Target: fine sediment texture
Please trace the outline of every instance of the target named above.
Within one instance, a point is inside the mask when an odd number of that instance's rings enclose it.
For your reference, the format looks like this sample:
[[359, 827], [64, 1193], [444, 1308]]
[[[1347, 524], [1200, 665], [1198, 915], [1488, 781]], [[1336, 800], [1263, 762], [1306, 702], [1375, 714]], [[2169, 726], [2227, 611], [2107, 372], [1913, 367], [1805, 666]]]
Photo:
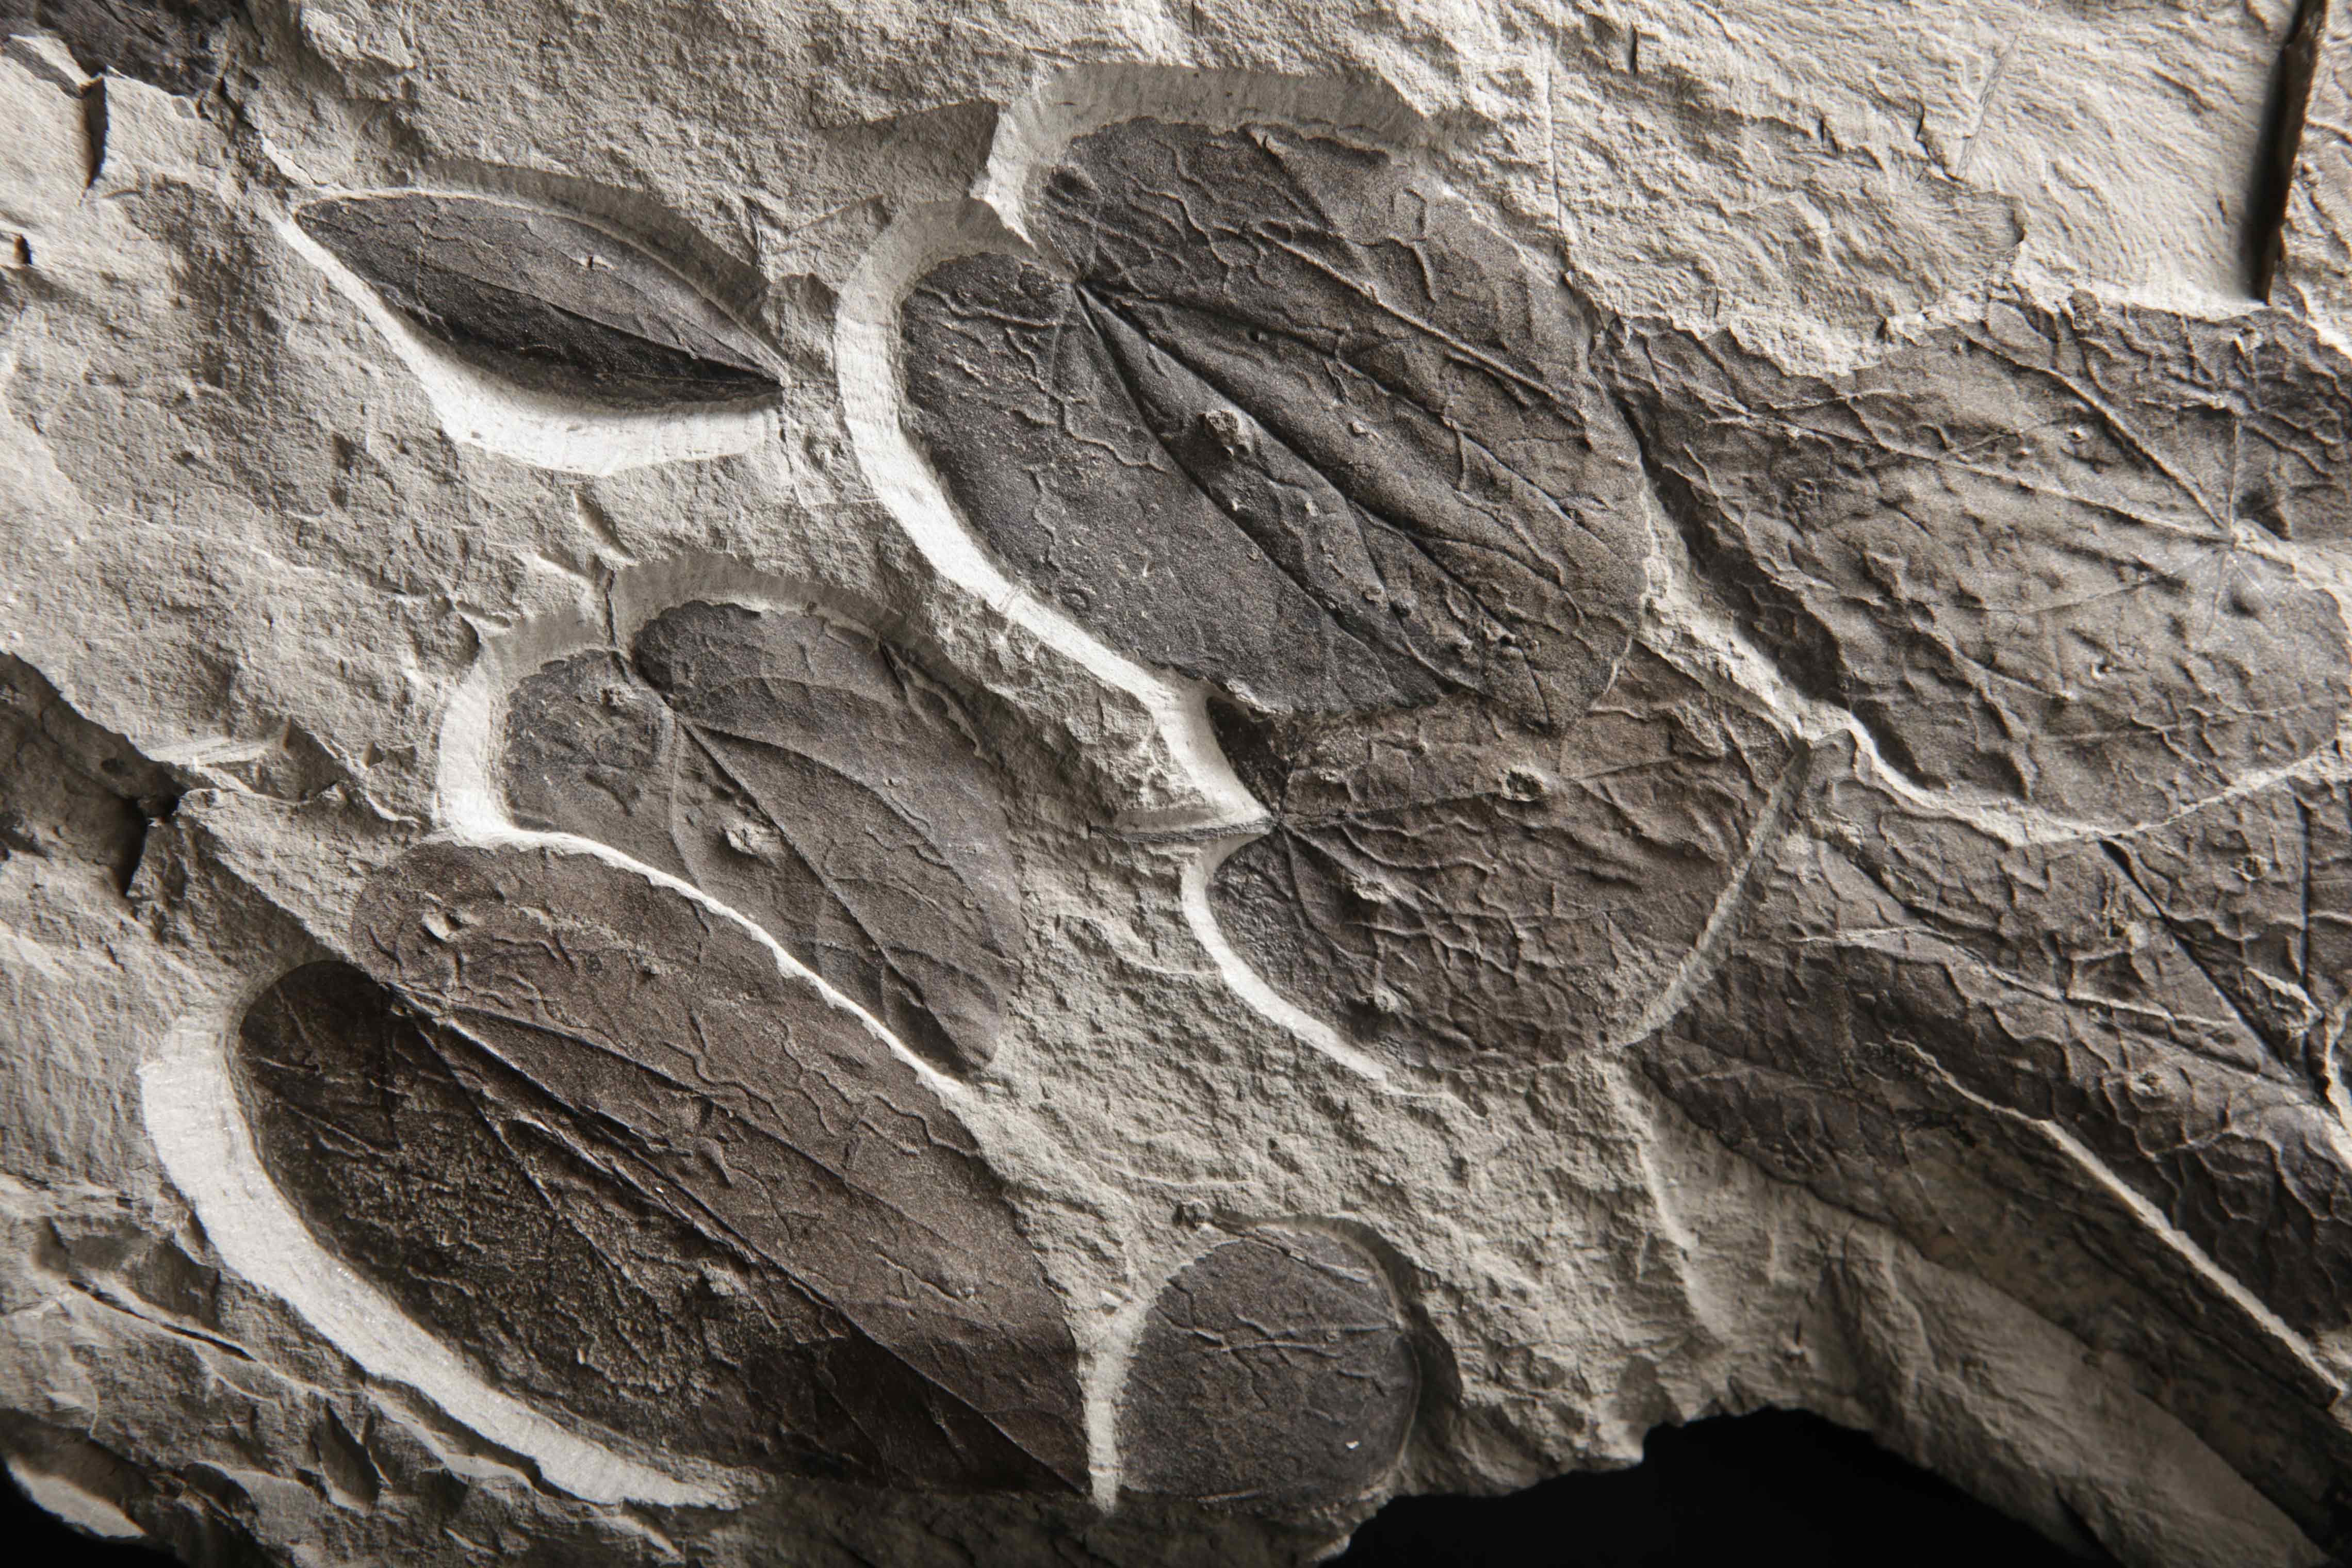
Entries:
[[73, 710], [37, 669], [13, 657], [0, 655], [0, 864], [21, 858], [33, 867], [67, 866], [102, 872], [119, 890], [127, 890], [134, 878], [151, 821], [170, 814], [183, 791], [176, 780], [119, 737], [102, 730]]

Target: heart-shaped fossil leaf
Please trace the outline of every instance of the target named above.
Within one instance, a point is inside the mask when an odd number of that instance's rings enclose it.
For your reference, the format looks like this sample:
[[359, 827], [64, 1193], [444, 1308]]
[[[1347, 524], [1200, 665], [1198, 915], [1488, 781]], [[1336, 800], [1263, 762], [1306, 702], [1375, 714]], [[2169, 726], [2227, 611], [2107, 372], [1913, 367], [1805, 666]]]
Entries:
[[1212, 907], [1225, 935], [1269, 984], [1370, 1051], [1417, 1062], [1458, 1063], [1484, 1054], [1540, 1059], [1623, 1037], [1680, 972], [1742, 864], [1793, 750], [1779, 734], [1636, 644], [1609, 692], [1565, 736], [1532, 736], [1479, 702], [1460, 700], [1362, 720], [1266, 725], [1225, 713], [1222, 738], [1240, 773], [1275, 811], [1273, 830], [1223, 859], [1211, 880]]
[[2352, 364], [2280, 311], [2217, 323], [2080, 300], [2066, 311], [2001, 299], [1976, 323], [1946, 330], [1843, 377], [1792, 375], [1729, 342], [1651, 324], [1623, 323], [1608, 342], [1602, 368], [1622, 393], [1696, 561], [1801, 687], [1854, 713], [1889, 761], [1920, 784], [2004, 795], [2105, 827], [2158, 820], [2252, 773], [2289, 764], [2334, 735], [2352, 689], [2342, 616], [2333, 601], [2258, 543], [2264, 534], [2325, 542], [2344, 535], [2344, 396]]
[[1414, 1416], [1419, 1388], [1416, 1363], [1396, 1299], [1376, 1259], [1349, 1239], [1300, 1226], [1268, 1225], [1221, 1243], [1178, 1272], [1154, 1302], [1129, 1370], [1119, 1406], [1119, 1438], [1127, 1489], [1289, 1519], [1355, 1501], [1373, 1491], [1394, 1465]]
[[520, 682], [507, 704], [505, 769], [509, 808], [524, 826], [580, 833], [689, 880], [761, 925], [793, 953], [915, 1048], [944, 1065], [970, 1068], [988, 1061], [1024, 942], [1004, 808], [1006, 784], [980, 752], [963, 706], [898, 648], [824, 613], [692, 603], [668, 611], [642, 628], [628, 654], [590, 652], [558, 662]]
[[412, 192], [323, 199], [305, 205], [295, 216], [299, 226], [426, 332], [484, 370], [529, 385], [631, 407], [709, 404], [764, 395], [775, 390], [774, 357], [744, 327], [667, 265], [629, 241], [569, 216], [509, 201], [469, 195]]
[[1607, 685], [1638, 615], [1647, 549], [1636, 449], [1586, 371], [1587, 334], [1566, 292], [1437, 182], [1384, 153], [1262, 126], [1226, 132], [1139, 119], [1079, 139], [1044, 184], [1034, 227], [1069, 270], [1003, 253], [948, 260], [917, 283], [901, 313], [913, 426], [970, 524], [1013, 574], [1121, 650], [1221, 685], [1250, 707], [1274, 713], [1334, 713], [1426, 703], [1451, 693], [1479, 693], [1539, 728], [1566, 724]]
[[1056, 1297], [968, 1131], [863, 1019], [787, 972], [748, 926], [592, 855], [432, 844], [416, 848], [370, 879], [352, 921], [362, 966], [316, 965], [290, 975], [250, 1010], [238, 1052], [246, 1102], [265, 1165], [323, 1239], [500, 1381], [616, 1429], [729, 1461], [946, 1488], [1082, 1488], [1086, 1471], [1072, 1340]]

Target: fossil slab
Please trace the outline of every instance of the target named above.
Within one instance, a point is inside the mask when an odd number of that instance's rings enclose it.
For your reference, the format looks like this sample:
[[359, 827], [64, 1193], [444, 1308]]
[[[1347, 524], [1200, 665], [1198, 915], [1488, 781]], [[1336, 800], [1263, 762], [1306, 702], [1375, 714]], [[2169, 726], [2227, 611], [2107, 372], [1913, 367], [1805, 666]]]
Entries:
[[1318, 1562], [1388, 1499], [1630, 1463], [1656, 1425], [1776, 1404], [1858, 1426], [2070, 1548], [2143, 1568], [2311, 1568], [2351, 1550], [2352, 1105], [2344, 1062], [2352, 883], [2343, 7], [1942, 5], [1633, 1], [1605, 15], [1244, 0], [1171, 18], [1017, 5], [953, 25], [908, 6], [246, 3], [0, 7], [0, 1457], [50, 1507], [202, 1561], [1193, 1565]]

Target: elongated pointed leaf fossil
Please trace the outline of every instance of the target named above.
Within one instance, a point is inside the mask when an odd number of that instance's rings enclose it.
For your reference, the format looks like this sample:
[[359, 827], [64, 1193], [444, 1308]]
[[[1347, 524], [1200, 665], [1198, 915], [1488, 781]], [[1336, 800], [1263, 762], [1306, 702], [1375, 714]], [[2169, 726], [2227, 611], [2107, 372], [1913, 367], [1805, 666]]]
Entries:
[[2002, 795], [2105, 826], [2156, 820], [2260, 771], [2289, 765], [2334, 734], [2351, 692], [2342, 615], [2274, 547], [2346, 536], [2346, 397], [2352, 364], [2280, 311], [2215, 322], [2081, 301], [2064, 311], [2002, 299], [1976, 324], [1947, 330], [1843, 378], [1790, 375], [1727, 342], [1631, 323], [1612, 336], [1602, 364], [1623, 395], [1699, 563], [1801, 687], [1856, 714], [1888, 759], [1920, 784]]
[[1395, 1295], [1377, 1261], [1353, 1241], [1301, 1226], [1268, 1225], [1219, 1244], [1179, 1272], [1154, 1300], [1118, 1404], [1120, 1445], [1127, 1489], [1291, 1518], [1354, 1501], [1374, 1491], [1395, 1463], [1414, 1416], [1418, 1390], [1417, 1366]]
[[862, 1019], [788, 974], [749, 929], [641, 876], [585, 855], [426, 844], [373, 878], [353, 917], [352, 942], [363, 970], [316, 964], [285, 979], [247, 1015], [238, 1057], [248, 1115], [265, 1165], [325, 1241], [502, 1383], [610, 1427], [732, 1462], [946, 1488], [1075, 1489], [1086, 1475], [1072, 1340], [1055, 1296], [967, 1130]]
[[1223, 738], [1242, 775], [1275, 811], [1274, 829], [1225, 858], [1211, 883], [1212, 905], [1227, 937], [1269, 983], [1360, 1046], [1388, 1057], [1453, 1064], [1484, 1055], [1541, 1059], [1624, 1037], [1679, 973], [1743, 862], [1792, 751], [1769, 727], [1710, 694], [1637, 644], [1612, 688], [1565, 737], [1536, 738], [1479, 703], [1460, 701], [1359, 721], [1261, 727], [1227, 714]]
[[[2217, 803], [2141, 837], [2012, 847], [1963, 817], [1929, 816], [1847, 775], [1822, 793], [1744, 921], [1735, 954], [1648, 1056], [1661, 1085], [1699, 1121], [1775, 1171], [1851, 1207], [1894, 1220], [1925, 1246], [1945, 1247], [1969, 1192], [2005, 1181], [2010, 1196], [1977, 1208], [2023, 1215], [2033, 1241], [1985, 1249], [2032, 1258], [2082, 1232], [2126, 1228], [2103, 1253], [2190, 1312], [2196, 1304], [2165, 1260], [2179, 1250], [2117, 1206], [2123, 1192], [2299, 1333], [2322, 1334], [2352, 1323], [2352, 1150], [2336, 1039], [2346, 1007], [2343, 975], [2326, 967], [2352, 910], [2351, 826], [2341, 787], [2288, 784]], [[2210, 874], [2185, 869], [2187, 852], [2236, 845]], [[2054, 1287], [2063, 1271], [2036, 1264], [2047, 1279], [2006, 1281], [2030, 1296]]]
[[1034, 231], [1070, 269], [1001, 253], [954, 258], [919, 280], [902, 310], [906, 374], [915, 427], [971, 525], [1012, 573], [1124, 652], [1212, 681], [1261, 712], [1325, 714], [1424, 704], [1450, 694], [1480, 694], [1538, 728], [1567, 724], [1604, 688], [1628, 644], [1642, 595], [1648, 537], [1638, 509], [1638, 455], [1586, 369], [1587, 335], [1564, 290], [1442, 186], [1382, 153], [1262, 126], [1228, 132], [1139, 119], [1078, 140], [1045, 184]]
[[788, 950], [915, 1048], [947, 1065], [970, 1068], [989, 1060], [1024, 941], [999, 773], [980, 755], [962, 706], [897, 648], [824, 614], [691, 603], [647, 624], [627, 655], [595, 651], [562, 661], [524, 680], [508, 701], [506, 791], [519, 822], [591, 837], [697, 885], [763, 926]]
[[601, 228], [558, 213], [490, 198], [425, 192], [322, 199], [299, 210], [298, 224], [417, 326], [483, 369], [529, 385], [629, 406], [665, 406], [730, 401], [767, 395], [774, 388], [773, 357], [748, 331], [667, 264]]

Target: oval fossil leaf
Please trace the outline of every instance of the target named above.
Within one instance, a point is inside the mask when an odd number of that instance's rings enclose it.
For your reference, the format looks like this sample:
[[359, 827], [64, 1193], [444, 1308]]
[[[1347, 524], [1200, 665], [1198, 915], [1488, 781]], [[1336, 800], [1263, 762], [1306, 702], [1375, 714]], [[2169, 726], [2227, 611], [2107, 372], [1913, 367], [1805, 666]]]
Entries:
[[1056, 1297], [969, 1132], [862, 1019], [792, 976], [748, 928], [647, 879], [586, 855], [425, 844], [370, 879], [352, 921], [362, 975], [332, 966], [300, 972], [253, 1009], [242, 1047], [249, 1105], [266, 1162], [313, 1227], [427, 1322], [526, 1390], [640, 1436], [736, 1461], [945, 1488], [1079, 1489], [1087, 1476], [1072, 1339]]
[[981, 754], [961, 704], [894, 647], [824, 613], [689, 603], [656, 617], [637, 635], [629, 656], [588, 652], [554, 664], [521, 682], [508, 700], [505, 762], [507, 797], [518, 822], [593, 837], [696, 884], [768, 930], [785, 948], [916, 1049], [942, 1064], [970, 1068], [992, 1058], [1003, 1007], [1025, 943], [1003, 803], [1007, 785]]
[[1262, 712], [1318, 714], [1423, 704], [1453, 692], [1484, 695], [1533, 726], [1564, 725], [1603, 689], [1628, 643], [1642, 595], [1648, 538], [1638, 506], [1638, 453], [1586, 372], [1587, 335], [1566, 294], [1447, 190], [1385, 154], [1262, 126], [1230, 132], [1139, 119], [1079, 139], [1045, 184], [1036, 226], [1073, 274], [1006, 254], [966, 256], [936, 268], [911, 290], [901, 322], [913, 426], [971, 526], [1016, 575], [1121, 650], [1216, 683]]
[[896, 1474], [988, 1484], [985, 1469], [893, 1449], [890, 1423], [873, 1424], [863, 1405], [889, 1396], [962, 1434], [961, 1448], [993, 1460], [1016, 1485], [1032, 1468], [975, 1415], [944, 1401], [841, 1314], [659, 1200], [609, 1177], [574, 1109], [558, 1104], [464, 1031], [428, 1022], [358, 969], [329, 962], [295, 971], [265, 994], [246, 1015], [236, 1049], [245, 1115], [264, 1166], [327, 1246], [509, 1391], [641, 1438], [715, 1460], [880, 1480]]
[[[2300, 974], [2308, 932], [2330, 932], [2349, 912], [2344, 847], [2352, 838], [2339, 792], [2291, 784], [2192, 812], [2150, 838], [2011, 845], [1963, 816], [1932, 816], [1848, 773], [1808, 803], [1809, 826], [1764, 879], [1729, 959], [1647, 1054], [1654, 1077], [1695, 1119], [1786, 1178], [1806, 1182], [1832, 1201], [1890, 1219], [1927, 1247], [1983, 1222], [1954, 1218], [1989, 1181], [2007, 1192], [1981, 1208], [2025, 1235], [1983, 1249], [1998, 1270], [2065, 1243], [2076, 1230], [2124, 1227], [2100, 1254], [2196, 1311], [2166, 1264], [2175, 1244], [2137, 1227], [2113, 1195], [2126, 1192], [2298, 1332], [2328, 1332], [2352, 1322], [2352, 1182], [2331, 1036], [2317, 1000], [2341, 1001], [2341, 977]], [[2265, 818], [2277, 853], [2232, 856], [2229, 891], [2164, 868], [2183, 843], [2231, 841]], [[2030, 1299], [2063, 1289], [2062, 1269], [2032, 1264], [2045, 1277], [2021, 1289]]]
[[1418, 1371], [1398, 1303], [1381, 1268], [1361, 1247], [1339, 1237], [1294, 1226], [1265, 1226], [1215, 1247], [1176, 1274], [1155, 1300], [1129, 1370], [1118, 1415], [1125, 1487], [1130, 1491], [1233, 1507], [1275, 1517], [1297, 1517], [1360, 1500], [1377, 1488], [1396, 1461], [1415, 1414]]
[[768, 395], [776, 388], [772, 357], [749, 331], [669, 267], [627, 241], [573, 217], [507, 201], [469, 195], [407, 193], [322, 199], [299, 209], [298, 225], [423, 330], [484, 370], [531, 386], [636, 408], [734, 401]]
[[1627, 322], [1606, 346], [1605, 371], [1620, 388], [1700, 565], [1801, 687], [1854, 713], [1888, 760], [1922, 785], [1986, 791], [2106, 826], [2157, 821], [2252, 773], [2286, 766], [2335, 735], [2352, 682], [2337, 605], [2282, 561], [2245, 544], [2261, 531], [2330, 533], [2343, 514], [2342, 391], [2352, 365], [2280, 312], [2215, 322], [2078, 301], [2069, 311], [1996, 300], [1979, 323], [1947, 330], [1844, 377], [1794, 376], [1721, 339]]
[[1221, 930], [1265, 981], [1368, 1050], [1418, 1062], [1458, 1063], [1484, 1054], [1543, 1058], [1622, 1037], [1676, 976], [1738, 871], [1793, 750], [1765, 724], [1710, 694], [1637, 644], [1611, 689], [1567, 735], [1539, 740], [1473, 701], [1318, 725], [1256, 726], [1231, 712], [1219, 715], [1225, 748], [1244, 779], [1275, 809], [1273, 830], [1231, 854], [1213, 875], [1210, 898]]

